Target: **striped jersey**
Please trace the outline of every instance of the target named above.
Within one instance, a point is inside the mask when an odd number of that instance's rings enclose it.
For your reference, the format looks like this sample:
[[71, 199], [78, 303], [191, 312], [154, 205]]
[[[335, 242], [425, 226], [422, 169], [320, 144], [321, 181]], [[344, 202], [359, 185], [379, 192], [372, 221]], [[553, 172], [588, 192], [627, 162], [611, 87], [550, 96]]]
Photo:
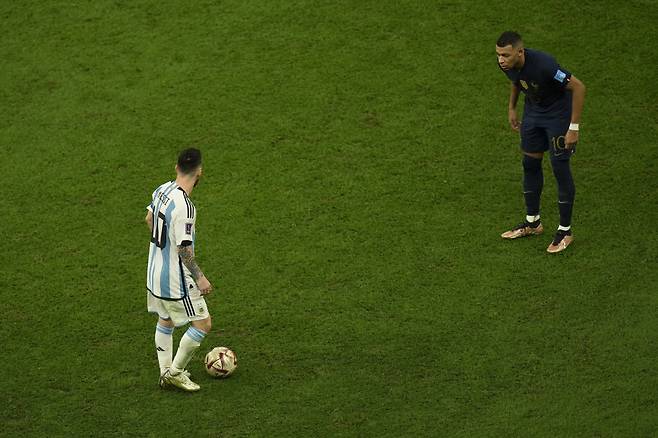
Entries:
[[194, 245], [196, 213], [195, 207], [184, 190], [173, 181], [161, 185], [153, 192], [151, 203], [146, 207], [153, 215], [153, 226], [151, 236], [147, 272], [147, 290], [156, 297], [167, 300], [181, 300], [187, 296], [189, 287], [194, 284], [190, 271], [183, 264], [179, 256], [177, 247], [184, 241], [191, 241]]

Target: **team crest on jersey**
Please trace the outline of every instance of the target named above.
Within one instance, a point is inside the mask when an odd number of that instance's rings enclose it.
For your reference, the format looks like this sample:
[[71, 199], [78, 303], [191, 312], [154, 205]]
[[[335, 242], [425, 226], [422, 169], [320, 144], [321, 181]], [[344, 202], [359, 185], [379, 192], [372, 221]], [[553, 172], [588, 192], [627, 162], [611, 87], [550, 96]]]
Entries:
[[186, 223], [185, 226], [185, 233], [189, 235], [193, 234], [192, 233], [192, 225], [194, 225], [190, 223]]
[[564, 81], [566, 77], [566, 73], [558, 69], [555, 74], [554, 79], [560, 82], [564, 82]]
[[527, 90], [528, 89], [528, 85], [524, 80], [520, 80], [520, 83], [523, 88]]

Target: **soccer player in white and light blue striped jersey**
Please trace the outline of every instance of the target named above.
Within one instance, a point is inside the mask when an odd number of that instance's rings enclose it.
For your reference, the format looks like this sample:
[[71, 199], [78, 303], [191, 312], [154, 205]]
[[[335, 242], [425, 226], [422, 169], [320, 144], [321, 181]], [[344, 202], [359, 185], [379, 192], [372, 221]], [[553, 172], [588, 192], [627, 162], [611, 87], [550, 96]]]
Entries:
[[[147, 299], [148, 311], [159, 315], [155, 333], [155, 343], [160, 369], [160, 387], [171, 385], [187, 391], [199, 391], [199, 385], [191, 381], [185, 368], [211, 327], [211, 318], [204, 297], [214, 289], [197, 264], [194, 253], [196, 209], [189, 196], [198, 183], [202, 173], [201, 152], [191, 147], [181, 152], [176, 167], [177, 179], [160, 185], [153, 193], [151, 202], [147, 207], [146, 221], [151, 231], [151, 236], [147, 272]], [[173, 358], [173, 329], [190, 323], [190, 327], [182, 337], [176, 354]]]

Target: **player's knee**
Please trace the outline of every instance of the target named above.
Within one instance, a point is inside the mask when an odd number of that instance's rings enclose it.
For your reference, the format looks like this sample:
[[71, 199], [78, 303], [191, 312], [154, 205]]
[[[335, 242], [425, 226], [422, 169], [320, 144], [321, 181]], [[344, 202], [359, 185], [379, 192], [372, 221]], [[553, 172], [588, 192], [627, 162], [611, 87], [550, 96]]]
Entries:
[[536, 173], [542, 170], [542, 157], [538, 158], [525, 154], [523, 155], [522, 164], [525, 172], [530, 173]]
[[163, 319], [161, 316], [158, 320], [158, 324], [164, 327], [173, 328], [174, 326], [174, 324], [172, 320], [170, 319]]
[[543, 152], [528, 152], [521, 150], [523, 151], [521, 151], [524, 157], [529, 157], [541, 160], [543, 157]]
[[209, 315], [206, 319], [195, 321], [192, 324], [194, 327], [203, 331], [206, 333], [209, 333], [212, 327], [212, 323], [211, 318]]

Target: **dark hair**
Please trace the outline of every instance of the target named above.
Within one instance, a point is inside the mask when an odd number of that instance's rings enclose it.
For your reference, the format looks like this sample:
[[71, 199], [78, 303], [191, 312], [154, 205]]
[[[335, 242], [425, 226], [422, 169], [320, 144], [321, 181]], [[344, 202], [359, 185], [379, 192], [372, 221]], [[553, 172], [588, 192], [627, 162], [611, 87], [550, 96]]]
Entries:
[[184, 150], [179, 154], [177, 163], [179, 168], [182, 173], [189, 174], [198, 168], [201, 164], [201, 153], [199, 149], [193, 148], [189, 148]]
[[511, 45], [514, 47], [518, 47], [521, 42], [522, 44], [522, 38], [517, 32], [513, 31], [506, 31], [501, 34], [496, 43], [497, 47], [505, 47]]

